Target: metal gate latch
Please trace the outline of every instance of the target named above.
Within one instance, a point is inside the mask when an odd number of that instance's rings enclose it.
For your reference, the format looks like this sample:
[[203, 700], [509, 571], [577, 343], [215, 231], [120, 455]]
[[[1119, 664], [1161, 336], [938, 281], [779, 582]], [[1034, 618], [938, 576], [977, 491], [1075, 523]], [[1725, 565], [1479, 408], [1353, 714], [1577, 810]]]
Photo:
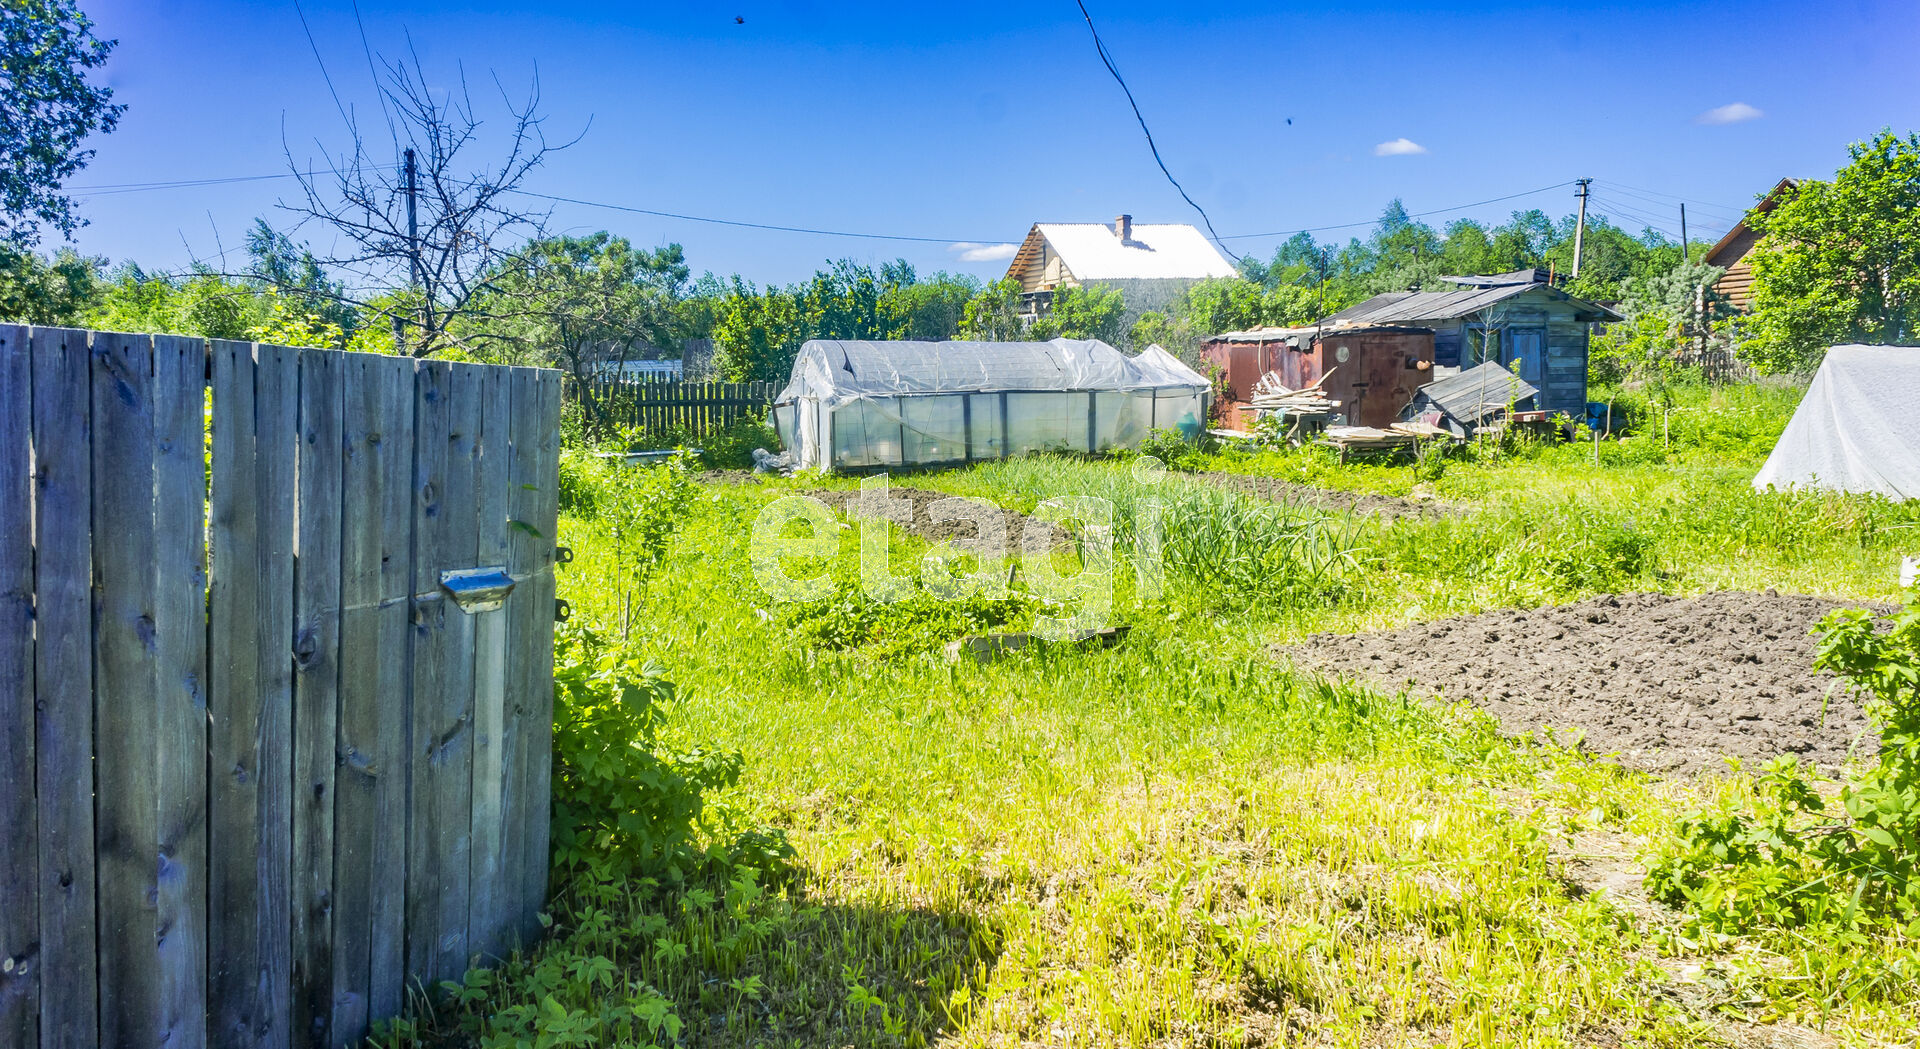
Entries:
[[441, 587], [454, 601], [463, 612], [469, 614], [500, 609], [517, 583], [503, 567], [482, 567], [467, 569], [442, 571], [440, 579]]

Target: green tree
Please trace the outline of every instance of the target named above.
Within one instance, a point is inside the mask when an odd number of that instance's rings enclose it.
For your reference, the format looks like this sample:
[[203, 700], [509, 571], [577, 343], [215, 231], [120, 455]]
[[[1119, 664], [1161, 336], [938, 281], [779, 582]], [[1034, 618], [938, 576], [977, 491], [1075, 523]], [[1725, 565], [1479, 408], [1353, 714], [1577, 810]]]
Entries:
[[115, 43], [94, 37], [91, 23], [72, 0], [7, 0], [0, 8], [0, 239], [21, 249], [37, 245], [43, 225], [69, 237], [84, 222], [74, 214], [72, 199], [60, 191], [65, 180], [91, 160], [95, 151], [80, 147], [89, 134], [112, 132], [125, 106], [111, 102], [112, 90], [89, 82], [87, 72], [104, 64]]
[[1746, 223], [1763, 237], [1752, 256], [1754, 280], [1748, 359], [1769, 370], [1798, 370], [1817, 365], [1827, 346], [1846, 343], [1903, 343], [1920, 336], [1920, 134], [1900, 137], [1885, 129], [1871, 140], [1850, 146], [1850, 162], [1829, 182], [1801, 182], [1768, 211], [1750, 211]]
[[1111, 343], [1120, 342], [1122, 333], [1121, 325], [1125, 312], [1124, 298], [1119, 290], [1099, 285], [1077, 286], [1064, 286], [1054, 290], [1050, 309], [1028, 327], [1024, 338], [1039, 341], [1055, 338], [1082, 339], [1095, 339]]
[[76, 326], [97, 299], [103, 260], [81, 256], [70, 248], [63, 248], [50, 259], [0, 243], [0, 319], [42, 325]]
[[256, 287], [221, 275], [202, 267], [183, 275], [150, 275], [133, 263], [126, 263], [110, 274], [98, 304], [85, 316], [86, 325], [105, 330], [178, 334], [228, 339], [247, 339], [251, 330], [274, 323], [271, 301]]
[[1008, 341], [1024, 338], [1025, 325], [1021, 318], [1021, 285], [1016, 279], [1002, 278], [986, 286], [966, 304], [960, 334], [964, 339], [986, 341]]
[[[685, 287], [689, 274], [680, 244], [670, 244], [656, 251], [636, 250], [627, 239], [603, 231], [583, 237], [560, 236], [535, 240], [513, 254], [501, 268], [488, 275], [484, 301], [476, 301], [471, 330], [453, 329], [454, 338], [485, 358], [560, 367], [583, 381], [602, 363], [632, 360], [644, 345], [674, 345], [673, 303]], [[589, 395], [583, 403], [588, 413], [597, 417], [600, 411]]]

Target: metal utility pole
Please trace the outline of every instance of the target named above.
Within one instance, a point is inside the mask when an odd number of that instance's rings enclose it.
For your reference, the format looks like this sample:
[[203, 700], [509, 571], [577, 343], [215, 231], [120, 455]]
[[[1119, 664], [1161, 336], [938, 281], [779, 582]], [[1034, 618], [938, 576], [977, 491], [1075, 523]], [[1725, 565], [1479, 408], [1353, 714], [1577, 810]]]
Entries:
[[1591, 178], [1576, 178], [1578, 205], [1573, 261], [1569, 276], [1569, 280], [1578, 279], [1583, 248], [1585, 218]]

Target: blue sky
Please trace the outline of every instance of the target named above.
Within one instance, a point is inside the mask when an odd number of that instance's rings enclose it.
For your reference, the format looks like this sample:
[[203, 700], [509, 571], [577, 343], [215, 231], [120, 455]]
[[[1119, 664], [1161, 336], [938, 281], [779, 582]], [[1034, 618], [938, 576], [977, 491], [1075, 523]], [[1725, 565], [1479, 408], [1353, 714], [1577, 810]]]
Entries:
[[[574, 3], [407, 0], [344, 0], [300, 0], [339, 99], [370, 129], [380, 123], [360, 27], [377, 56], [417, 51], [433, 84], [454, 85], [462, 68], [484, 112], [500, 117], [492, 76], [519, 92], [537, 70], [551, 136], [586, 135], [528, 182], [541, 193], [700, 216], [938, 240], [899, 243], [751, 230], [571, 205], [556, 206], [552, 225], [566, 231], [613, 230], [644, 246], [680, 241], [693, 268], [781, 283], [803, 278], [830, 258], [893, 259], [992, 278], [1005, 270], [997, 252], [957, 248], [1018, 241], [1032, 221], [1199, 221], [1156, 168], [1119, 89], [1099, 63], [1073, 0], [1040, 4]], [[1845, 146], [1882, 128], [1920, 129], [1920, 7], [1909, 0], [1771, 3], [1522, 3], [1162, 4], [1087, 0], [1101, 33], [1139, 100], [1168, 164], [1227, 238], [1369, 221], [1396, 195], [1415, 213], [1555, 186], [1550, 191], [1446, 214], [1499, 220], [1517, 206], [1571, 211], [1573, 177], [1596, 178], [1594, 208], [1635, 229], [1651, 221], [1675, 230], [1682, 197], [1695, 238], [1718, 235], [1741, 207], [1783, 175], [1827, 176], [1845, 160]], [[130, 109], [76, 187], [285, 172], [287, 147], [303, 165], [344, 144], [346, 130], [292, 0], [81, 0], [102, 34], [121, 41], [104, 77]], [[201, 188], [84, 194], [82, 250], [163, 270], [234, 248], [256, 215], [289, 223], [274, 207], [294, 185], [272, 180]], [[1282, 237], [1226, 240], [1231, 249], [1269, 255]]]

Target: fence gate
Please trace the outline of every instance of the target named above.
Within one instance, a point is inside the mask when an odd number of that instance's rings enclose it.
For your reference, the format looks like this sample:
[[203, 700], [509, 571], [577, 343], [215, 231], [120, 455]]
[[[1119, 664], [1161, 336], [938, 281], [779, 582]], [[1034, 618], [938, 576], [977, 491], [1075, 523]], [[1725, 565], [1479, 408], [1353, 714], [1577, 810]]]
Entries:
[[558, 373], [199, 339], [0, 325], [0, 902], [0, 1047], [343, 1045], [401, 1008], [410, 979], [429, 987], [534, 936], [547, 877], [559, 383]]

